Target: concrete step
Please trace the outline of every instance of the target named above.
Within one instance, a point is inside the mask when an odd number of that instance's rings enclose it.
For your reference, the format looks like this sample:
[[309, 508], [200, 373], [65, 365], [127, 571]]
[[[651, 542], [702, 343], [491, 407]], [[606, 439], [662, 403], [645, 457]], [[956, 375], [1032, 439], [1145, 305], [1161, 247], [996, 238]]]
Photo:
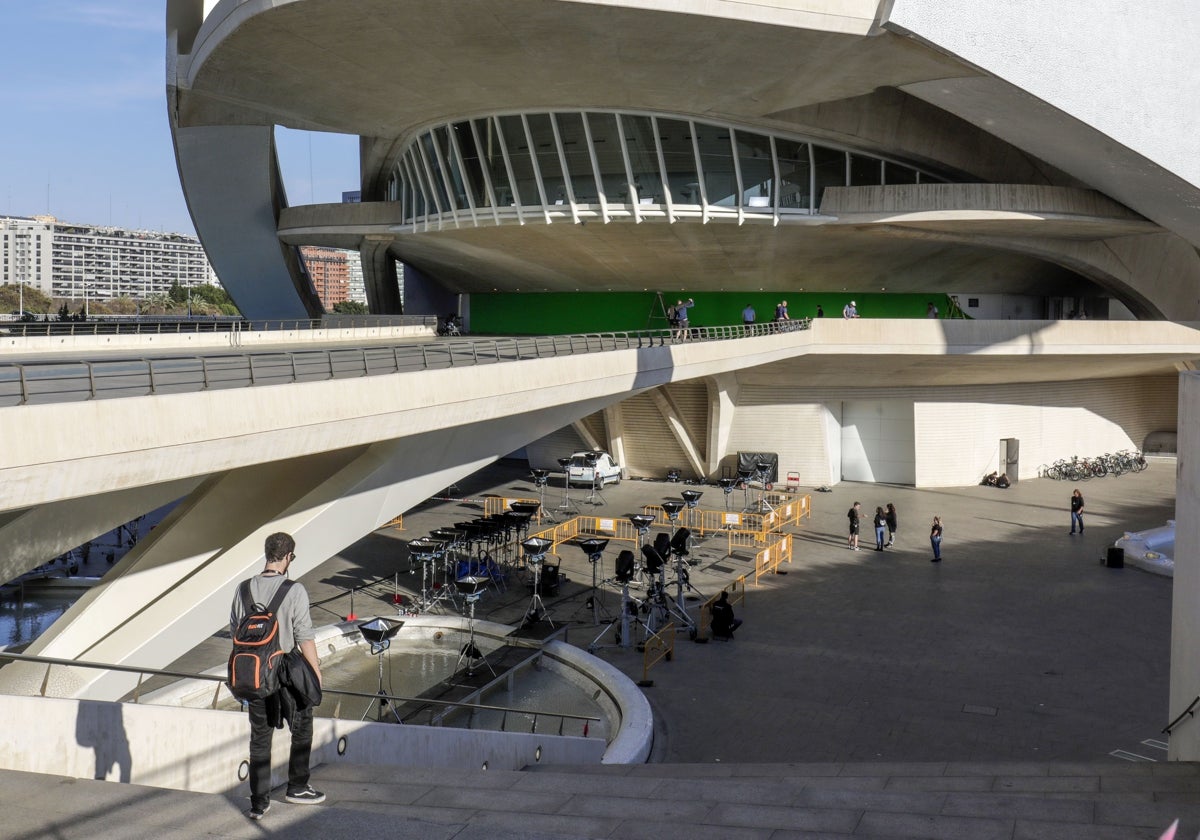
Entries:
[[1182, 764], [1130, 764], [1113, 762], [1104, 764], [671, 765], [539, 767], [533, 772], [376, 768], [351, 765], [324, 766], [317, 771], [320, 785], [339, 806], [394, 814], [397, 819], [431, 819], [452, 814], [470, 824], [578, 837], [768, 837], [781, 830], [791, 837], [896, 837], [1013, 838], [1156, 838], [1176, 817], [1182, 818], [1182, 837], [1194, 837], [1200, 829], [1200, 767]]
[[365, 836], [411, 840], [566, 840], [570, 838], [654, 838], [658, 840], [791, 840], [951, 838], [961, 840], [1155, 840], [1174, 819], [1181, 818], [1180, 840], [1194, 838], [1200, 830], [1199, 774], [1196, 765], [1172, 764], [1053, 764], [648, 765], [629, 767], [541, 767], [534, 771], [472, 771], [329, 764], [314, 769], [313, 784], [329, 796], [322, 806], [292, 806], [278, 792], [265, 821], [253, 824], [242, 813], [249, 804], [244, 791], [228, 795], [187, 793], [126, 784], [0, 770], [0, 801], [6, 802], [3, 837], [17, 839], [105, 840], [152, 835], [163, 839], [287, 837], [291, 840], [362, 840]]

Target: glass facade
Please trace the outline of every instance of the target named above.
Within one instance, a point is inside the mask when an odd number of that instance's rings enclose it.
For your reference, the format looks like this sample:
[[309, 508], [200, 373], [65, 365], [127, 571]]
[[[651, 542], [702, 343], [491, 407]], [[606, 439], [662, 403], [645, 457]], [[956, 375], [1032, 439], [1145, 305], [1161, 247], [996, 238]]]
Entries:
[[402, 205], [405, 223], [475, 220], [519, 216], [524, 211], [543, 213], [547, 220], [585, 215], [640, 218], [646, 215], [734, 216], [817, 214], [825, 187], [924, 183], [944, 180], [904, 163], [821, 144], [802, 138], [663, 114], [597, 111], [486, 115], [430, 127], [411, 140], [389, 177], [388, 194]]

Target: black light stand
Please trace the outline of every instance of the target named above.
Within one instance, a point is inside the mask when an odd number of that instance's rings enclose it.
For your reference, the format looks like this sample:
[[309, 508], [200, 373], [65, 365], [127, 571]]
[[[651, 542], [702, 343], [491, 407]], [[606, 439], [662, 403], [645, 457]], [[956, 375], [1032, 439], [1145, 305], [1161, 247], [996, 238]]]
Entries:
[[[634, 526], [638, 535], [638, 547], [640, 553], [650, 528], [656, 518], [648, 514], [631, 514], [626, 517]], [[636, 577], [639, 584], [643, 586], [647, 585], [648, 581], [645, 574], [645, 568], [643, 564], [638, 564], [636, 570], [634, 577]]]
[[548, 550], [553, 544], [549, 539], [536, 537], [530, 537], [521, 544], [526, 556], [526, 560], [533, 572], [533, 592], [529, 608], [525, 618], [525, 624], [532, 624], [544, 617], [553, 629], [554, 625], [541, 597], [540, 588], [541, 570]]
[[738, 477], [743, 489], [744, 503], [743, 512], [749, 512], [753, 510], [750, 500], [750, 490], [751, 492], [750, 482], [756, 472], [752, 469], [748, 469], [738, 468]]
[[468, 625], [468, 639], [461, 649], [457, 667], [466, 662], [468, 677], [473, 676], [476, 663], [482, 660], [494, 677], [496, 673], [486, 658], [475, 644], [475, 606], [484, 593], [484, 588], [487, 583], [486, 578], [474, 576], [465, 576], [458, 579], [455, 583], [457, 589], [463, 596], [469, 610]]
[[699, 500], [703, 494], [701, 491], [691, 490], [684, 490], [679, 494], [684, 501], [687, 511], [687, 526], [691, 528], [695, 528], [694, 519]]
[[598, 453], [594, 452], [589, 452], [584, 455], [585, 467], [590, 468], [592, 472], [591, 491], [584, 501], [594, 506], [605, 504], [606, 502], [597, 485], [603, 486], [603, 482], [598, 475], [597, 467]]
[[455, 577], [458, 550], [466, 533], [460, 529], [454, 528], [443, 528], [431, 530], [431, 534], [434, 538], [444, 541], [445, 545], [441, 557], [443, 569], [443, 581], [440, 587], [435, 586], [436, 591], [431, 603], [431, 607], [439, 601], [449, 601], [455, 611], [461, 614], [462, 610], [458, 602], [456, 591], [452, 584]]
[[532, 469], [531, 472], [538, 495], [540, 507], [544, 512], [549, 519], [557, 524], [558, 520], [554, 513], [545, 507], [545, 497], [546, 487], [549, 481], [548, 470], [544, 469]]
[[434, 602], [433, 581], [435, 565], [442, 557], [445, 545], [444, 541], [426, 538], [411, 541], [409, 547], [410, 557], [414, 558], [421, 564], [422, 572], [421, 592], [417, 605], [420, 611], [426, 611], [432, 608]]
[[679, 612], [684, 616], [684, 620], [694, 632], [696, 623], [687, 615], [684, 594], [685, 588], [693, 592], [703, 600], [703, 595], [690, 583], [689, 564], [689, 548], [688, 543], [691, 531], [685, 527], [677, 530], [671, 539], [670, 552], [674, 556], [675, 582], [677, 592], [675, 602]]
[[731, 478], [722, 478], [718, 480], [718, 484], [723, 493], [725, 504], [725, 510], [730, 512], [730, 504], [732, 492], [738, 480]]
[[[359, 623], [358, 628], [364, 639], [370, 643], [370, 653], [378, 658], [378, 701], [377, 721], [383, 722], [385, 708], [390, 710], [397, 723], [403, 723], [398, 711], [392, 701], [384, 690], [384, 657], [391, 644], [391, 640], [403, 625], [403, 621], [382, 617]], [[372, 701], [367, 707], [360, 720], [364, 720], [376, 701]]]
[[673, 536], [679, 517], [680, 512], [684, 507], [685, 502], [679, 501], [669, 500], [661, 503], [661, 506], [667, 518], [671, 525], [671, 531]]
[[603, 553], [609, 542], [608, 539], [588, 537], [590, 538], [577, 539], [575, 543], [587, 556], [591, 566], [592, 578], [591, 593], [584, 606], [590, 606], [592, 612], [594, 625], [600, 623], [599, 613], [603, 612], [607, 623], [611, 623], [612, 617], [604, 605], [597, 586], [598, 569], [600, 565]]
[[[634, 644], [631, 632], [631, 619], [634, 624], [643, 624], [638, 616], [640, 604], [629, 597], [629, 585], [634, 576], [636, 563], [633, 551], [623, 550], [619, 554], [615, 563], [614, 580], [621, 585], [621, 616], [619, 628], [615, 638], [615, 645], [628, 648]], [[599, 641], [608, 632], [609, 626], [614, 626], [616, 622], [611, 622], [593, 640], [587, 649], [592, 653], [600, 646]]]
[[766, 500], [765, 495], [772, 467], [771, 463], [763, 462], [756, 462], [756, 475], [760, 485], [759, 490], [759, 497], [755, 508], [755, 512], [761, 514], [774, 513], [774, 509]]
[[579, 510], [569, 495], [569, 483], [570, 475], [569, 468], [571, 461], [570, 457], [556, 459], [558, 463], [563, 470], [564, 477], [563, 496], [555, 510], [563, 512], [572, 511], [578, 515]]

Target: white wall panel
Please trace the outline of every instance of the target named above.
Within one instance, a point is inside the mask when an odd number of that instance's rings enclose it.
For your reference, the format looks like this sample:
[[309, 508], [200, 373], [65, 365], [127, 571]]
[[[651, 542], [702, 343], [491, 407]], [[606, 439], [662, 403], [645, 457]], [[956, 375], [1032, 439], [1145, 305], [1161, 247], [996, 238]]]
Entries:
[[842, 402], [841, 439], [841, 478], [846, 480], [887, 483], [912, 484], [915, 480], [913, 403], [905, 400], [872, 400], [868, 401], [846, 401]]
[[621, 466], [628, 468], [630, 477], [663, 478], [668, 467], [679, 467], [685, 477], [692, 477], [688, 459], [672, 433], [650, 394], [640, 394], [624, 401], [616, 408], [621, 412], [625, 431], [624, 440], [627, 463]]

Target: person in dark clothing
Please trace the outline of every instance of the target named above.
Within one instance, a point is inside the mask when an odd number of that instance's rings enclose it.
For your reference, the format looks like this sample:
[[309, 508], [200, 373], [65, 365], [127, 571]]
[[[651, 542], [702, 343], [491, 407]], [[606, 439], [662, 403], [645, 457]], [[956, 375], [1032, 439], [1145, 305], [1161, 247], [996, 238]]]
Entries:
[[712, 616], [711, 623], [713, 637], [732, 639], [735, 630], [743, 624], [742, 620], [735, 618], [732, 606], [728, 602], [728, 591], [722, 591], [718, 600], [710, 608]]
[[848, 549], [859, 551], [858, 543], [860, 526], [860, 516], [861, 504], [856, 500], [847, 513], [849, 524]]
[[897, 512], [893, 503], [888, 503], [886, 507], [885, 517], [888, 533], [888, 540], [885, 547], [890, 547], [894, 545], [895, 535], [898, 530]]
[[815, 317], [820, 318], [824, 318], [824, 312], [822, 307], [819, 303], [816, 308], [816, 312]]
[[[250, 726], [250, 769], [251, 807], [246, 813], [251, 820], [262, 820], [270, 807], [271, 771], [271, 743], [276, 721], [286, 721], [291, 731], [291, 749], [288, 770], [288, 783], [285, 800], [293, 804], [316, 804], [325, 800], [325, 794], [311, 788], [309, 765], [313, 732], [313, 707], [289, 706], [288, 713], [284, 714], [283, 694], [286, 689], [263, 699], [250, 701], [248, 707]], [[286, 653], [297, 649], [310, 666], [319, 687], [321, 676], [307, 592], [301, 584], [294, 582], [280, 605], [277, 616], [280, 646]], [[265, 544], [265, 567], [261, 573], [249, 579], [251, 603], [268, 604], [287, 577], [289, 567], [296, 557], [294, 539], [288, 534], [280, 532], [267, 537]], [[230, 616], [231, 631], [237, 628], [245, 614], [245, 607], [239, 592], [234, 598]]]
[[943, 526], [939, 516], [934, 516], [931, 528], [930, 536], [930, 540], [934, 555], [931, 562], [941, 562], [941, 547], [943, 532]]
[[877, 506], [873, 520], [873, 524], [875, 532], [876, 542], [875, 551], [884, 551], [884, 543], [886, 528], [886, 520], [883, 508]]
[[1084, 509], [1084, 499], [1079, 489], [1075, 489], [1072, 494], [1070, 505], [1071, 515], [1071, 529], [1070, 534], [1074, 535], [1077, 526], [1080, 534], [1084, 532], [1084, 525], [1082, 517]]

